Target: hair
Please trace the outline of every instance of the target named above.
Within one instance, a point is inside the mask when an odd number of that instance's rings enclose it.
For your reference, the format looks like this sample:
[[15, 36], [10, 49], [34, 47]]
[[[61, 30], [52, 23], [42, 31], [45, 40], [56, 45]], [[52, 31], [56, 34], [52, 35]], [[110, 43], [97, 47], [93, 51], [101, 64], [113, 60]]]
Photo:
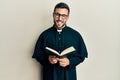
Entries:
[[66, 3], [62, 2], [61, 2], [57, 4], [56, 5], [54, 9], [54, 13], [57, 7], [58, 8], [64, 8], [68, 10], [68, 15], [70, 12], [70, 8], [69, 7]]

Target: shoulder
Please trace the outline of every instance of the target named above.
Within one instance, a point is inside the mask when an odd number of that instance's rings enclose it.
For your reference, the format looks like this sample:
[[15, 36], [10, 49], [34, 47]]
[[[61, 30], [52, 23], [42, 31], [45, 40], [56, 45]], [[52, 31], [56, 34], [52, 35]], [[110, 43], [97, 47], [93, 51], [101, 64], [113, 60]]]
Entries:
[[76, 30], [68, 26], [67, 25], [67, 30], [70, 31], [68, 32], [77, 36], [81, 36], [80, 32], [79, 32]]
[[47, 29], [42, 32], [41, 34], [45, 34], [53, 31], [53, 27], [51, 27]]
[[53, 27], [51, 27], [43, 31], [40, 35], [40, 36], [49, 34], [49, 33], [53, 32]]
[[83, 37], [82, 37], [81, 33], [74, 29], [68, 26], [67, 25], [67, 30], [69, 34], [75, 38], [76, 40], [83, 41]]
[[38, 38], [40, 39], [44, 39], [48, 36], [47, 35], [53, 32], [53, 28], [51, 27], [45, 30], [41, 33], [40, 34]]

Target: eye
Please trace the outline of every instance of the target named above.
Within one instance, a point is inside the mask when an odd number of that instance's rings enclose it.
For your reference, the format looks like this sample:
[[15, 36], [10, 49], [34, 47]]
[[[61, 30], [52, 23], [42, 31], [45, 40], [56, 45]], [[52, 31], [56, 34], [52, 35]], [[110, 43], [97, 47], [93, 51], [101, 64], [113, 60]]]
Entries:
[[56, 18], [60, 17], [65, 18], [69, 16], [65, 14], [54, 13], [54, 14]]

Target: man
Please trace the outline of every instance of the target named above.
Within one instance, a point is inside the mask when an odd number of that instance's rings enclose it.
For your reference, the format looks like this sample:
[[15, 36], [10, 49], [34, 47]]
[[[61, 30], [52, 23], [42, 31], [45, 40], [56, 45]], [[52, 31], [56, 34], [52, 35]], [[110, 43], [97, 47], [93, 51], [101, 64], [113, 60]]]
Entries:
[[[43, 80], [77, 80], [76, 71], [76, 66], [82, 62], [84, 61], [84, 60], [87, 56], [87, 52], [86, 47], [82, 38], [80, 34], [75, 30], [74, 30], [66, 25], [66, 23], [69, 17], [70, 11], [70, 10], [67, 4], [62, 2], [60, 3], [59, 3], [55, 6], [53, 14], [54, 25], [48, 29], [43, 32], [38, 39], [38, 41], [37, 41], [34, 53], [32, 57], [37, 59], [36, 60], [43, 66]], [[60, 55], [62, 51], [66, 52], [67, 53], [63, 56], [59, 56], [55, 54], [53, 54], [59, 52]], [[64, 51], [66, 49], [68, 50]], [[68, 49], [66, 48], [70, 48]], [[54, 50], [56, 51], [53, 51]]]

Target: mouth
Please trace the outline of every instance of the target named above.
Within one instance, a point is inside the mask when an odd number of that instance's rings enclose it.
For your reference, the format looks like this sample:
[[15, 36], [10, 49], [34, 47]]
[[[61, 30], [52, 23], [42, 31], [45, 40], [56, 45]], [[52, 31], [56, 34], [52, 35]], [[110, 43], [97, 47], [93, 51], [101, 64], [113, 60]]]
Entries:
[[62, 28], [63, 24], [64, 26], [64, 21], [60, 20], [56, 20], [55, 23], [57, 28]]
[[59, 24], [62, 24], [62, 22], [60, 21], [56, 22]]
[[57, 24], [63, 24], [63, 21], [59, 20], [55, 22], [57, 22]]
[[57, 23], [63, 23], [63, 21], [59, 20], [57, 20]]

